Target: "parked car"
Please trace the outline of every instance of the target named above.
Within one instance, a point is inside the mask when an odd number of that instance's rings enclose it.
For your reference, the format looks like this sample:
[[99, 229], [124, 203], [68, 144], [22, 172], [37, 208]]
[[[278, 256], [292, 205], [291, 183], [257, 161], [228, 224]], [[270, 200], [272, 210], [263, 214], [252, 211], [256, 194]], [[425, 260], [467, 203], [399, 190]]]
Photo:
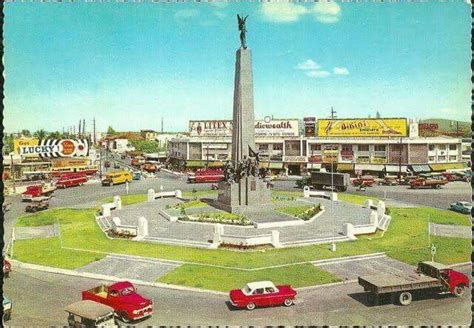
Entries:
[[6, 278], [8, 278], [11, 271], [11, 264], [8, 260], [4, 259], [3, 262], [3, 276]]
[[398, 177], [396, 176], [385, 176], [382, 182], [380, 183], [383, 185], [391, 186], [398, 185], [399, 183]]
[[257, 282], [252, 282], [247, 284], [244, 288], [232, 290], [229, 294], [231, 303], [234, 307], [241, 308], [246, 308], [251, 311], [257, 307], [281, 305], [289, 306], [293, 305], [296, 298], [297, 292], [289, 285], [283, 285], [275, 286], [271, 281], [261, 281]]
[[375, 177], [366, 175], [367, 176], [361, 176], [356, 178], [352, 180], [352, 184], [357, 187], [361, 185], [367, 187], [372, 187], [375, 183]]
[[107, 305], [113, 308], [120, 319], [124, 322], [129, 322], [151, 316], [153, 313], [153, 302], [149, 299], [147, 299], [138, 294], [133, 284], [127, 281], [123, 281], [108, 285], [102, 285], [82, 292], [82, 300], [90, 300]]
[[471, 203], [463, 201], [458, 201], [460, 202], [451, 203], [450, 205], [450, 209], [457, 212], [465, 214], [470, 214], [472, 206]]
[[41, 197], [36, 200], [34, 200], [29, 204], [25, 207], [25, 211], [34, 213], [35, 212], [45, 210], [49, 208], [49, 198], [45, 197]]
[[438, 189], [442, 187], [440, 186], [447, 184], [448, 180], [444, 178], [436, 177], [429, 177], [421, 175], [416, 178], [417, 179], [412, 179], [410, 182], [410, 188], [415, 189], [427, 188]]
[[11, 319], [12, 307], [12, 301], [5, 296], [3, 296], [3, 313], [2, 320], [3, 326], [5, 326], [5, 322], [10, 320]]
[[134, 172], [133, 173], [133, 180], [140, 180], [141, 178], [141, 173], [140, 171], [136, 171]]
[[68, 323], [69, 327], [119, 327], [116, 325], [115, 318], [114, 309], [109, 306], [89, 300], [82, 300], [66, 306], [64, 309], [68, 314]]

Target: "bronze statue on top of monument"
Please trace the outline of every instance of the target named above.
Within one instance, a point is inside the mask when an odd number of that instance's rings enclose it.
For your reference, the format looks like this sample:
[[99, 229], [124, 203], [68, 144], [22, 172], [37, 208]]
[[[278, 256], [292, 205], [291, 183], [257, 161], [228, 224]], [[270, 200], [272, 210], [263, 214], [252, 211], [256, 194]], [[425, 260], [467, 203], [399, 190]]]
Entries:
[[247, 48], [246, 43], [246, 32], [247, 32], [245, 24], [247, 19], [248, 15], [243, 18], [239, 15], [237, 15], [238, 21], [238, 26], [240, 33], [241, 47], [245, 49]]

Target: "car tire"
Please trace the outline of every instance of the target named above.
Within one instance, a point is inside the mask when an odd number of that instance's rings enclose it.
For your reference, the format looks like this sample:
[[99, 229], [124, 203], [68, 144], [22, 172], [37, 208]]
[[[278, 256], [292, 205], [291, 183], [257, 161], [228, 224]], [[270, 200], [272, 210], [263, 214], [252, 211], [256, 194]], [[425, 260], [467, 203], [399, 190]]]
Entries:
[[130, 323], [130, 321], [131, 321], [126, 312], [121, 312], [120, 315], [120, 320], [125, 323]]
[[284, 305], [288, 307], [294, 304], [294, 300], [292, 299], [287, 298], [287, 299], [284, 300]]
[[401, 292], [399, 296], [399, 301], [400, 305], [405, 306], [409, 305], [412, 301], [412, 294], [409, 292]]
[[247, 310], [251, 311], [255, 309], [256, 305], [255, 307], [255, 303], [251, 303], [253, 302], [249, 303], [246, 305]]
[[456, 286], [453, 291], [453, 295], [455, 295], [457, 297], [462, 297], [464, 295], [464, 291], [465, 291], [464, 285], [460, 284]]

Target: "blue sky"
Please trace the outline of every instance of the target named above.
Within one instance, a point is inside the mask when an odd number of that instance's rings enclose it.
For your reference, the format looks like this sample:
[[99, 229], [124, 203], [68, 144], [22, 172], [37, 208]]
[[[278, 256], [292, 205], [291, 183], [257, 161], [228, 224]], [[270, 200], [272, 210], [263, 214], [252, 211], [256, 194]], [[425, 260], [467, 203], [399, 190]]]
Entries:
[[4, 10], [5, 16], [4, 34], [5, 98], [4, 124], [7, 132], [28, 129], [58, 130], [77, 123], [80, 118], [86, 118], [88, 127], [95, 115], [99, 131], [110, 125], [119, 130], [158, 129], [163, 115], [165, 130], [186, 130], [189, 119], [231, 119], [235, 53], [240, 44], [235, 14], [248, 14], [247, 29], [247, 43], [252, 50], [253, 62], [255, 112], [257, 119], [271, 114], [276, 117], [327, 117], [332, 105], [340, 117], [365, 117], [378, 111], [385, 117], [436, 117], [470, 120], [470, 6], [463, 1], [443, 2], [356, 3], [324, 2], [304, 4], [296, 3], [152, 3], [85, 3], [78, 1], [72, 3], [7, 3]]

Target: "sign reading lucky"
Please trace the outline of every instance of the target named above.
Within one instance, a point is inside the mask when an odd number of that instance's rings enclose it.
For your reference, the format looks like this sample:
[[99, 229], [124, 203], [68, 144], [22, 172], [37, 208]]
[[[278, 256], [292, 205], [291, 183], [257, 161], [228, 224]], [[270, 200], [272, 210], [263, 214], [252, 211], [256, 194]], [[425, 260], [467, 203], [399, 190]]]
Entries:
[[24, 156], [33, 155], [37, 155], [41, 157], [51, 158], [60, 157], [66, 157], [89, 156], [89, 143], [87, 139], [43, 139], [38, 141], [38, 145], [34, 145], [20, 146], [20, 155]]

